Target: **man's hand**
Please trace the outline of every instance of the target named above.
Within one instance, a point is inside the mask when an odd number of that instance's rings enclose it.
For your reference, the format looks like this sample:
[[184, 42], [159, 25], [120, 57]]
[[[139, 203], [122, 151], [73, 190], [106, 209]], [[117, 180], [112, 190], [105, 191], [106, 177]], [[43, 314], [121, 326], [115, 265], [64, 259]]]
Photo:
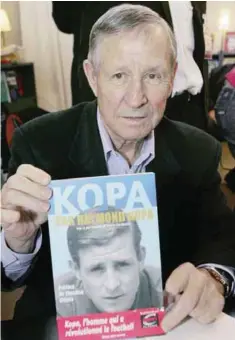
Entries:
[[3, 186], [1, 194], [1, 224], [5, 233], [5, 238], [8, 245], [12, 250], [18, 253], [28, 253], [32, 251], [34, 246], [35, 238], [37, 231], [41, 224], [47, 220], [47, 213], [49, 209], [49, 198], [51, 197], [52, 191], [48, 186], [51, 179], [47, 173], [31, 165], [20, 165], [15, 175], [11, 176]]
[[189, 315], [201, 323], [209, 323], [215, 320], [222, 311], [224, 306], [223, 286], [214, 279], [212, 277], [205, 269], [198, 269], [190, 263], [186, 263], [175, 269], [168, 279], [165, 288], [167, 292], [175, 296], [176, 301], [174, 306], [165, 316], [162, 323], [162, 328], [167, 332], [176, 326]]

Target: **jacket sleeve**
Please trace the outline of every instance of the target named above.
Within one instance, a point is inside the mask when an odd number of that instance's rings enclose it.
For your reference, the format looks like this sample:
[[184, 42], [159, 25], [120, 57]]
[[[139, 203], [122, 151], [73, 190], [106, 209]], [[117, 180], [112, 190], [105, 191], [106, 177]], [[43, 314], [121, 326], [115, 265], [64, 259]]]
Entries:
[[[194, 263], [197, 265], [199, 264], [212, 263], [230, 267], [235, 269], [235, 211], [230, 210], [227, 204], [226, 199], [221, 189], [221, 179], [219, 173], [217, 172], [219, 161], [221, 157], [220, 144], [217, 145], [211, 165], [206, 172], [203, 178], [200, 186], [198, 214], [198, 227], [199, 231], [198, 236], [198, 245]], [[225, 307], [225, 311], [230, 312], [235, 305], [235, 297], [232, 296], [227, 299]]]
[[[8, 177], [9, 177], [16, 173], [18, 167], [22, 164], [30, 164], [35, 165], [33, 153], [30, 147], [30, 144], [26, 143], [21, 128], [15, 129], [15, 131], [12, 143], [11, 152], [11, 157], [9, 162], [8, 173]], [[26, 279], [31, 271], [31, 268], [21, 277], [15, 281], [10, 280], [6, 275], [2, 263], [1, 264], [1, 274], [2, 278], [1, 283], [1, 290], [6, 291], [13, 290], [24, 285]], [[37, 259], [37, 255], [31, 264], [33, 265]]]
[[52, 1], [52, 16], [56, 25], [58, 29], [64, 33], [73, 34], [78, 28], [82, 9], [83, 9], [84, 5], [84, 1]]
[[198, 248], [197, 246], [198, 251], [195, 255], [195, 262], [199, 264], [211, 262], [235, 268], [235, 214], [228, 206], [224, 195], [221, 190], [221, 178], [217, 171], [221, 154], [221, 150], [220, 146], [217, 142], [211, 157], [210, 165], [201, 180], [198, 192], [198, 200], [197, 198], [198, 206]]

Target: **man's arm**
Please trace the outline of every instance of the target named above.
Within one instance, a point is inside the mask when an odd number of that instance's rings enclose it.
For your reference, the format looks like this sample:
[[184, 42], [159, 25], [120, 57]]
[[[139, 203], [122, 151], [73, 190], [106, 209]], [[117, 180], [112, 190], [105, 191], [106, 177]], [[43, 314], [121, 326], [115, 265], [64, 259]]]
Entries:
[[[6, 236], [3, 230], [1, 234], [2, 250], [1, 270], [2, 278], [2, 290], [11, 290], [23, 285], [24, 284], [29, 272], [31, 272], [31, 265], [36, 261], [37, 255], [41, 247], [41, 232], [37, 233], [36, 238], [34, 238], [33, 245], [31, 248], [31, 252], [25, 251], [20, 252], [11, 250], [9, 245], [6, 241]], [[34, 164], [34, 156], [29, 144], [25, 142], [21, 129], [20, 128], [15, 131], [11, 151], [11, 158], [9, 163], [8, 174], [8, 181], [17, 171], [17, 170], [22, 163], [30, 164]], [[2, 211], [4, 211], [4, 196], [6, 196], [6, 192], [10, 188], [4, 190], [4, 186], [1, 194], [2, 198]], [[18, 244], [16, 239], [13, 243]], [[2, 214], [2, 220], [4, 220], [4, 216]]]
[[6, 277], [12, 281], [15, 282], [22, 277], [27, 272], [31, 265], [35, 257], [39, 251], [41, 247], [42, 241], [42, 237], [41, 232], [40, 230], [35, 240], [35, 246], [32, 252], [30, 253], [23, 254], [17, 253], [11, 250], [6, 243], [4, 231], [2, 231], [1, 234], [1, 245], [2, 257], [1, 259], [2, 263], [2, 267], [4, 271]]
[[235, 268], [235, 215], [228, 207], [225, 197], [220, 188], [221, 180], [217, 171], [221, 154], [220, 144], [216, 143], [215, 151], [211, 163], [206, 172], [203, 176], [198, 191], [198, 195], [197, 199], [198, 205], [198, 243], [197, 247], [198, 251], [195, 255], [195, 260], [196, 264], [209, 263], [217, 263], [221, 265], [224, 265]]
[[199, 204], [198, 209], [198, 243], [197, 247], [198, 251], [195, 255], [195, 260], [194, 264], [202, 266], [200, 267], [216, 268], [220, 273], [224, 273], [224, 277], [229, 283], [230, 290], [229, 294], [231, 298], [235, 293], [235, 281], [234, 277], [235, 271], [235, 214], [228, 208], [226, 200], [221, 190], [221, 180], [217, 171], [221, 154], [220, 144], [216, 143], [215, 151], [211, 163], [203, 177], [199, 189], [198, 200]]

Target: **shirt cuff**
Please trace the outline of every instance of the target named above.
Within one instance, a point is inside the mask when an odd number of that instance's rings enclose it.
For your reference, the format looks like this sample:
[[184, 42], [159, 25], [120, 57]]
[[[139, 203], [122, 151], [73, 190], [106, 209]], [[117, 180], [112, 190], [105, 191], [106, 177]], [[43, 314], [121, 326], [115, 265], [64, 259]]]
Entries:
[[231, 290], [229, 295], [231, 296], [235, 296], [235, 268], [227, 266], [217, 264], [213, 263], [205, 263], [200, 265], [196, 268], [213, 267], [216, 269], [224, 271], [224, 272], [230, 276], [232, 284]]
[[28, 269], [30, 266], [34, 258], [40, 249], [41, 248], [42, 240], [42, 234], [40, 228], [36, 238], [35, 247], [34, 251], [32, 253], [24, 254], [17, 253], [11, 250], [6, 244], [4, 231], [1, 232], [1, 249], [2, 255], [1, 259], [3, 267], [5, 271], [6, 276], [10, 279], [14, 281], [21, 277]]

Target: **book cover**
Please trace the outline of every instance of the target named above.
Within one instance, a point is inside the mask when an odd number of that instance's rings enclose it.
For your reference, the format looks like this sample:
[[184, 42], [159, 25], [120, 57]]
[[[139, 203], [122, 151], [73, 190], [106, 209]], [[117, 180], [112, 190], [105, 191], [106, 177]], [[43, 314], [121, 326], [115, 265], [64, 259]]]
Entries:
[[20, 96], [18, 90], [17, 75], [15, 71], [13, 70], [8, 70], [10, 71], [6, 71], [6, 78], [10, 95], [11, 99], [11, 101], [16, 101], [19, 97]]
[[1, 102], [4, 103], [10, 103], [11, 101], [11, 99], [8, 86], [5, 72], [3, 71], [1, 71]]
[[59, 340], [70, 339], [91, 339], [95, 340], [108, 339], [133, 339], [163, 334], [160, 323], [164, 315], [160, 251], [156, 194], [155, 177], [153, 173], [98, 177], [52, 181], [51, 185], [53, 192], [49, 214], [49, 229], [54, 286], [56, 305]]

